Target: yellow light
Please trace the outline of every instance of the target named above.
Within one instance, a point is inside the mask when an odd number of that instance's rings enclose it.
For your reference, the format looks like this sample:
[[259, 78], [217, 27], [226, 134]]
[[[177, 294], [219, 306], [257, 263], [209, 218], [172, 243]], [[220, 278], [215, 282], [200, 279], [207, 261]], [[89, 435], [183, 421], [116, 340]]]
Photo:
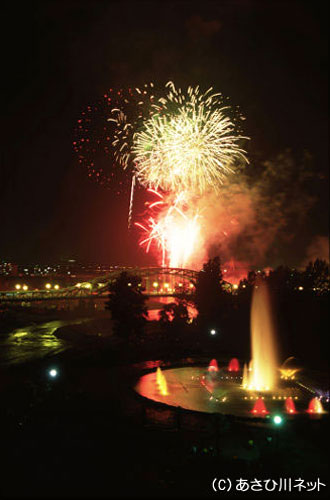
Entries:
[[192, 283], [189, 285], [191, 289], [192, 287], [193, 289], [194, 285]]
[[17, 290], [21, 289], [21, 285], [20, 284], [16, 284], [15, 286], [16, 290]]
[[157, 288], [159, 286], [158, 283], [159, 282], [154, 282], [153, 285], [153, 287]]
[[238, 285], [236, 284], [234, 284], [233, 287], [234, 289], [238, 289]]
[[54, 287], [54, 289], [58, 290], [59, 289], [59, 285], [57, 283]]
[[300, 286], [299, 285], [298, 290], [302, 291], [304, 289], [302, 288], [304, 287]]
[[23, 287], [22, 287], [24, 291], [28, 290], [28, 286], [27, 285], [23, 285]]
[[81, 283], [77, 283], [75, 286], [79, 288], [81, 287]]
[[50, 289], [51, 288], [51, 284], [49, 283], [48, 282], [45, 286], [46, 289]]
[[168, 282], [167, 284], [166, 282], [164, 285], [165, 288], [168, 288], [169, 286]]
[[293, 378], [295, 374], [298, 370], [298, 368], [294, 368], [290, 369], [286, 368], [280, 368], [281, 376], [282, 379], [283, 377], [286, 381], [289, 378]]

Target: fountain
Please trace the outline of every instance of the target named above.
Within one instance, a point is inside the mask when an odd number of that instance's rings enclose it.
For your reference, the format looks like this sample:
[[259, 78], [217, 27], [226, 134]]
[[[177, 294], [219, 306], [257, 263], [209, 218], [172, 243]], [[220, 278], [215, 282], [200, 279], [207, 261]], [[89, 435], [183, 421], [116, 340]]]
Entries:
[[311, 399], [307, 412], [309, 413], [320, 414], [324, 412], [323, 407], [321, 401], [316, 397], [315, 397]]
[[269, 413], [267, 410], [263, 399], [259, 397], [256, 402], [252, 410], [252, 413], [255, 414], [267, 414]]
[[268, 290], [265, 283], [259, 282], [254, 288], [251, 311], [251, 340], [252, 364], [247, 383], [248, 390], [267, 391], [274, 389], [277, 383], [277, 361], [276, 348], [274, 340], [274, 329], [271, 315], [270, 300]]
[[293, 397], [288, 397], [285, 401], [285, 406], [286, 412], [292, 414], [296, 413], [296, 410], [294, 402], [292, 398]]
[[232, 358], [229, 363], [228, 366], [228, 371], [231, 372], [239, 372], [240, 368], [239, 362], [237, 358]]
[[160, 394], [164, 396], [168, 395], [168, 392], [166, 379], [163, 373], [160, 368], [161, 367], [158, 367], [156, 373], [156, 383], [158, 387]]
[[[287, 359], [279, 369], [274, 328], [271, 313], [269, 293], [265, 283], [259, 280], [254, 289], [251, 308], [251, 360], [241, 368], [237, 358], [231, 358], [224, 366], [219, 366], [218, 361], [213, 359], [205, 366], [187, 366], [165, 370], [168, 375], [166, 379], [161, 369], [157, 368], [156, 377], [154, 372], [141, 377], [135, 389], [143, 396], [167, 404], [201, 412], [230, 414], [246, 418], [270, 418], [269, 413], [286, 411], [287, 418], [297, 418], [296, 415], [308, 413], [313, 416], [325, 413], [320, 400], [315, 389], [306, 386], [306, 381], [295, 376], [300, 369], [292, 365], [293, 356]], [[310, 402], [311, 393], [314, 397]], [[324, 403], [328, 405], [328, 398]]]
[[212, 359], [209, 364], [208, 369], [209, 372], [218, 372], [219, 368], [218, 369], [218, 364], [216, 359]]

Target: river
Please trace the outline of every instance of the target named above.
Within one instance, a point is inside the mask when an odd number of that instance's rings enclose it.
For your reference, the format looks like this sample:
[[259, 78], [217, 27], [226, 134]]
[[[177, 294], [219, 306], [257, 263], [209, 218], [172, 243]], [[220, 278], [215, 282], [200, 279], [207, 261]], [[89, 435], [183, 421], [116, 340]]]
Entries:
[[85, 322], [87, 319], [81, 319], [61, 320], [56, 320], [43, 323], [30, 325], [20, 328], [14, 330], [8, 334], [0, 334], [0, 365], [5, 366], [22, 363], [46, 356], [46, 355], [59, 353], [67, 349], [71, 344], [67, 341], [58, 338], [53, 334], [57, 329], [70, 324], [79, 324]]

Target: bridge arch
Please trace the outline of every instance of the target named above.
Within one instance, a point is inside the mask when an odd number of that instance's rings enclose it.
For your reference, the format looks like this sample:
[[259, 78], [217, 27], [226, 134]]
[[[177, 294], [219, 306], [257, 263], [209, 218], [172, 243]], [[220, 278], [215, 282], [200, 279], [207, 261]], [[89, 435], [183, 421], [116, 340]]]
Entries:
[[103, 276], [95, 278], [87, 282], [83, 282], [56, 290], [30, 290], [0, 291], [0, 302], [15, 302], [66, 299], [73, 299], [97, 297], [105, 296], [108, 291], [108, 284], [115, 279], [124, 271], [132, 275], [137, 275], [141, 277], [142, 285], [147, 295], [173, 295], [181, 289], [185, 289], [189, 294], [193, 289], [193, 284], [197, 277], [198, 271], [180, 268], [152, 267], [134, 267], [130, 268], [118, 267]]

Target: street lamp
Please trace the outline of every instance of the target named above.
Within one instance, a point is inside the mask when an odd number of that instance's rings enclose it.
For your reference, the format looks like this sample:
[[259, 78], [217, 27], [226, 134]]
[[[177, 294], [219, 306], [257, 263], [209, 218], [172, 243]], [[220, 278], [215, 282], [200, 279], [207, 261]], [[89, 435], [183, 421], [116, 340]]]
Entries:
[[212, 335], [216, 335], [216, 333], [217, 333], [215, 329], [210, 329], [210, 334]]

